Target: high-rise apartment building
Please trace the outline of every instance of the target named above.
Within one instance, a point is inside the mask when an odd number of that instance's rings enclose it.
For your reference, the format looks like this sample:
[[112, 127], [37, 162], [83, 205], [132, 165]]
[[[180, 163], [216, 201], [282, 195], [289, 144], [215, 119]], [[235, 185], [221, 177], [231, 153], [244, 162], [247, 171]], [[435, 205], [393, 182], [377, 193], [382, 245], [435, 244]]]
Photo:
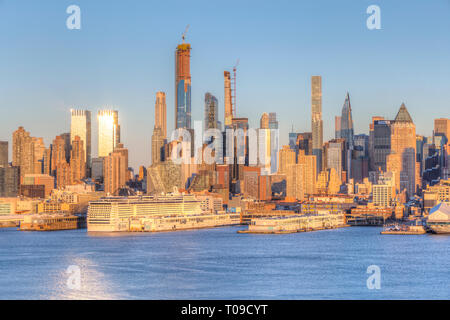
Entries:
[[312, 93], [311, 97], [312, 115], [312, 153], [316, 156], [317, 164], [318, 171], [320, 172], [322, 168], [322, 156], [323, 134], [322, 108], [322, 80], [321, 76], [312, 76], [311, 81], [311, 87]]
[[8, 142], [6, 141], [0, 141], [0, 167], [7, 167], [8, 165]]
[[75, 137], [78, 136], [83, 143], [83, 148], [85, 156], [86, 169], [91, 168], [91, 150], [92, 146], [91, 141], [91, 112], [87, 110], [79, 110], [71, 109], [71, 123], [70, 138], [70, 142], [74, 141]]
[[176, 50], [175, 67], [175, 127], [176, 129], [180, 128], [191, 129], [191, 84], [190, 61], [190, 54], [191, 48], [190, 44], [185, 43], [183, 38], [183, 43], [178, 45]]
[[281, 174], [287, 174], [289, 166], [296, 164], [296, 154], [294, 150], [290, 149], [290, 147], [285, 145], [282, 148], [279, 152], [279, 164], [278, 173]]
[[304, 193], [308, 195], [312, 195], [316, 193], [316, 189], [317, 169], [316, 157], [313, 155], [306, 155], [304, 150], [299, 150], [297, 159], [297, 163], [304, 166], [304, 174], [303, 179]]
[[112, 153], [104, 159], [104, 184], [105, 192], [114, 195], [118, 194], [119, 190], [124, 187], [125, 187], [128, 180], [128, 149], [124, 148], [122, 144], [118, 144], [118, 145]]
[[86, 158], [84, 152], [85, 148], [84, 147], [84, 143], [79, 136], [75, 136], [72, 142], [72, 147], [70, 160], [71, 174], [71, 179], [72, 184], [79, 182], [86, 177]]
[[67, 147], [65, 139], [60, 135], [61, 136], [56, 136], [56, 137], [53, 141], [52, 145], [51, 168], [52, 174], [56, 176], [57, 175], [56, 171], [59, 166], [64, 163], [67, 163], [66, 156], [66, 147]]
[[42, 171], [44, 152], [45, 148], [43, 144], [43, 139], [31, 137], [29, 132], [25, 131], [23, 127], [19, 127], [16, 131], [13, 132], [13, 166], [17, 166], [20, 167], [20, 172], [21, 176], [26, 174], [41, 173]]
[[212, 129], [217, 129], [218, 127], [218, 116], [219, 118], [218, 109], [218, 101], [216, 97], [211, 94], [212, 93], [207, 92], [205, 95], [205, 102], [204, 123], [204, 128], [205, 130]]
[[233, 117], [232, 97], [231, 84], [231, 79], [230, 72], [228, 71], [224, 71], [224, 115], [225, 127], [230, 126], [231, 126]]
[[102, 110], [98, 112], [98, 157], [105, 157], [109, 155], [117, 147], [120, 142], [120, 127], [118, 119], [118, 111], [110, 110]]

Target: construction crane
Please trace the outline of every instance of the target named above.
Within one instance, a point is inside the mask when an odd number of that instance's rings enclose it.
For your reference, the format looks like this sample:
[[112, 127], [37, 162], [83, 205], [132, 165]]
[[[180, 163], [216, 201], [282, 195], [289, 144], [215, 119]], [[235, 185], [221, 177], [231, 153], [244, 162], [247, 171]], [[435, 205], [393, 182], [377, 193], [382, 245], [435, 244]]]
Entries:
[[236, 117], [236, 78], [237, 68], [239, 64], [239, 59], [237, 59], [237, 61], [234, 67], [233, 68], [232, 89], [232, 109], [233, 117]]
[[182, 39], [183, 45], [185, 42], [185, 37], [188, 31], [189, 27], [189, 25], [187, 25], [183, 34], [182, 35]]

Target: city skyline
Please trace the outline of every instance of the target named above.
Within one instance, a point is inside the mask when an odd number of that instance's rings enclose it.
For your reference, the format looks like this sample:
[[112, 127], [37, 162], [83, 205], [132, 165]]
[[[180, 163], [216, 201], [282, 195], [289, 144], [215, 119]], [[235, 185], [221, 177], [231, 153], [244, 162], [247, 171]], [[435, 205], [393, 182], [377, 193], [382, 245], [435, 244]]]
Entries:
[[[237, 83], [238, 117], [248, 117], [250, 127], [258, 128], [261, 114], [276, 111], [280, 124], [280, 146], [287, 144], [288, 135], [293, 125], [296, 132], [310, 132], [310, 75], [322, 75], [324, 142], [334, 137], [334, 117], [340, 114], [343, 98], [348, 90], [351, 96], [355, 135], [368, 132], [372, 116], [381, 116], [393, 120], [400, 104], [404, 101], [415, 122], [418, 134], [431, 136], [434, 118], [447, 117], [448, 98], [448, 77], [449, 63], [445, 58], [450, 50], [444, 39], [445, 19], [439, 19], [440, 12], [434, 7], [423, 7], [416, 3], [403, 6], [380, 2], [382, 13], [382, 30], [369, 31], [365, 26], [365, 4], [349, 4], [345, 9], [328, 2], [321, 2], [341, 13], [344, 20], [333, 29], [324, 28], [315, 32], [324, 41], [310, 41], [311, 50], [287, 36], [274, 42], [274, 48], [260, 53], [254, 60], [248, 55], [259, 48], [260, 34], [255, 38], [245, 38], [255, 31], [254, 27], [243, 27], [243, 37], [235, 33], [211, 40], [197, 18], [195, 24], [190, 23], [191, 19], [183, 18], [182, 22], [162, 28], [163, 36], [141, 42], [139, 37], [156, 36], [151, 30], [140, 30], [138, 39], [125, 44], [117, 53], [109, 52], [99, 67], [103, 71], [91, 80], [85, 78], [91, 74], [86, 67], [91, 65], [99, 51], [111, 44], [110, 39], [92, 47], [92, 52], [79, 58], [61, 48], [56, 51], [66, 54], [75, 68], [72, 72], [75, 82], [57, 77], [53, 80], [39, 70], [50, 67], [52, 76], [66, 59], [49, 59], [45, 66], [31, 66], [25, 70], [28, 53], [22, 52], [22, 56], [12, 57], [24, 45], [23, 40], [44, 30], [38, 28], [34, 30], [27, 29], [26, 12], [22, 12], [14, 25], [20, 31], [8, 50], [0, 54], [9, 61], [6, 71], [9, 82], [1, 81], [0, 105], [4, 108], [14, 107], [8, 118], [0, 119], [0, 138], [10, 142], [11, 155], [11, 132], [22, 126], [34, 136], [42, 137], [48, 146], [57, 134], [70, 131], [70, 109], [87, 109], [95, 114], [102, 109], [119, 110], [122, 133], [121, 140], [130, 151], [130, 163], [133, 168], [151, 163], [150, 155], [155, 93], [163, 90], [167, 96], [167, 132], [173, 130], [174, 109], [173, 74], [174, 49], [181, 40], [181, 34], [187, 23], [192, 24], [185, 40], [192, 45], [191, 60], [192, 82], [192, 120], [203, 120], [205, 92], [211, 92], [219, 101], [219, 120], [224, 124], [223, 70], [230, 70], [237, 58], [241, 60], [238, 70]], [[80, 6], [87, 21], [77, 35], [63, 29], [47, 35], [46, 41], [76, 46], [88, 43], [99, 36], [100, 23], [105, 23], [97, 5], [81, 1]], [[415, 34], [423, 44], [429, 43], [427, 51], [413, 49], [404, 41], [411, 40], [411, 17], [423, 14], [428, 24]], [[291, 13], [284, 23], [292, 23], [294, 27], [288, 29], [289, 35], [301, 35], [312, 27], [310, 19], [296, 21]], [[290, 8], [302, 16], [320, 9], [312, 4], [294, 5], [283, 3], [273, 11], [280, 14]], [[145, 55], [139, 53], [139, 63], [130, 65], [130, 55], [136, 45], [147, 47], [158, 45]], [[323, 52], [324, 46], [328, 49], [336, 48], [341, 67], [331, 63]], [[106, 80], [114, 74], [127, 76], [122, 79], [131, 83], [118, 90], [118, 85]], [[20, 9], [20, 4], [1, 3], [8, 15], [4, 21], [10, 24], [13, 16], [9, 10]], [[213, 49], [221, 43], [226, 45], [235, 41], [231, 55]], [[264, 27], [272, 40], [275, 35], [274, 26], [280, 19], [275, 19]], [[93, 123], [92, 138], [93, 156], [95, 156], [97, 129]], [[324, 17], [315, 22], [330, 25], [333, 21], [325, 11]], [[57, 7], [45, 5], [37, 11], [47, 10], [56, 17]], [[306, 61], [312, 52], [322, 52], [307, 65]], [[390, 59], [386, 59], [386, 50], [380, 48], [391, 43]], [[120, 62], [119, 66], [107, 72], [105, 68], [113, 62]], [[257, 10], [262, 17], [268, 14], [269, 7]], [[346, 46], [347, 57], [342, 60], [341, 45]], [[23, 64], [20, 73], [13, 73], [11, 68]], [[253, 17], [256, 26], [261, 26], [260, 15]], [[145, 57], [147, 61], [143, 70], [137, 67]], [[242, 23], [241, 15], [250, 8], [244, 5], [238, 19]], [[433, 106], [433, 113], [424, 112], [429, 104]], [[336, 32], [341, 43], [330, 39]], [[56, 125], [52, 129], [46, 123], [46, 118]], [[433, 5], [448, 9], [446, 2]], [[292, 119], [291, 110], [298, 111], [298, 116]], [[249, 45], [241, 46], [244, 39], [250, 39]], [[35, 53], [38, 60], [41, 53], [40, 46]], [[394, 42], [404, 35], [408, 37], [403, 41]], [[165, 4], [159, 4], [161, 10], [168, 10]], [[121, 6], [116, 4], [112, 12], [117, 12]], [[292, 64], [292, 70], [286, 69], [286, 63]], [[128, 23], [123, 29], [136, 27]], [[344, 31], [349, 31], [348, 37], [343, 38]], [[38, 74], [42, 82], [35, 84]], [[28, 95], [18, 94], [27, 89]], [[279, 61], [279, 57], [284, 57], [285, 63]], [[396, 64], [396, 68], [391, 70], [392, 64]], [[15, 110], [22, 110], [20, 116]], [[94, 59], [86, 59], [90, 54]], [[0, 31], [2, 37], [7, 35]], [[414, 72], [417, 76], [411, 79]]]

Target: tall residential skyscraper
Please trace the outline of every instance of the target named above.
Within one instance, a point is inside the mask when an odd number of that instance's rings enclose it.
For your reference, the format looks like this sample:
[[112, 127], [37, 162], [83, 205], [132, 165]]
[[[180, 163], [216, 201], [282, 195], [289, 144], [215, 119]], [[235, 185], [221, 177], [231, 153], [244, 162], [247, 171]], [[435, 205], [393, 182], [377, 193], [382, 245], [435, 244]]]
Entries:
[[118, 120], [118, 111], [110, 110], [102, 110], [98, 112], [98, 157], [105, 157], [109, 155], [117, 146], [120, 142], [120, 128]]
[[83, 151], [84, 151], [86, 167], [91, 169], [91, 112], [87, 110], [79, 110], [71, 109], [71, 123], [70, 138], [70, 142], [74, 141], [77, 135], [83, 143]]
[[212, 93], [207, 92], [205, 95], [205, 111], [204, 115], [205, 119], [204, 126], [205, 130], [210, 129], [217, 129], [218, 127], [218, 101], [216, 97], [211, 94]]
[[322, 80], [321, 76], [312, 76], [311, 81], [311, 86], [312, 94], [311, 98], [312, 114], [312, 148], [313, 153], [316, 157], [318, 173], [322, 168], [322, 156], [323, 134], [322, 107]]
[[395, 179], [395, 185], [398, 192], [402, 192], [405, 188], [410, 198], [415, 194], [416, 186], [416, 181], [415, 177], [416, 169], [416, 132], [414, 123], [404, 104], [402, 104], [395, 119], [391, 124], [391, 154], [389, 154], [387, 162], [387, 171], [394, 173]]
[[231, 126], [232, 122], [233, 114], [232, 105], [232, 101], [231, 80], [231, 76], [229, 71], [224, 71], [224, 110], [225, 114], [224, 115], [225, 127], [227, 126]]
[[191, 48], [190, 44], [184, 43], [184, 37], [183, 39], [183, 43], [178, 45], [176, 50], [175, 67], [175, 127], [176, 129], [180, 128], [191, 129], [191, 85], [190, 62], [190, 52]]
[[7, 167], [8, 165], [8, 142], [6, 141], [0, 141], [0, 167]]
[[155, 111], [155, 121], [154, 126], [155, 128], [159, 128], [161, 129], [161, 133], [164, 139], [167, 138], [167, 115], [166, 98], [166, 94], [163, 92], [157, 92], [156, 94]]

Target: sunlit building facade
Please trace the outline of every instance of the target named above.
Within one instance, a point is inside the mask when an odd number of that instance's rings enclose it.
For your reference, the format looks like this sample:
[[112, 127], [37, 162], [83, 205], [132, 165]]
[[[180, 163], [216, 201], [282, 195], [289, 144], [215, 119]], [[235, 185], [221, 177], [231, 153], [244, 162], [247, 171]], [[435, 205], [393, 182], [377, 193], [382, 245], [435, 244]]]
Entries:
[[120, 142], [120, 128], [118, 120], [118, 111], [110, 110], [102, 110], [98, 112], [98, 157], [105, 157], [109, 155], [117, 146]]
[[91, 167], [91, 112], [87, 110], [79, 110], [71, 109], [71, 123], [70, 138], [70, 142], [74, 141], [75, 137], [78, 136], [83, 143], [83, 151], [84, 151], [86, 167], [89, 168]]

